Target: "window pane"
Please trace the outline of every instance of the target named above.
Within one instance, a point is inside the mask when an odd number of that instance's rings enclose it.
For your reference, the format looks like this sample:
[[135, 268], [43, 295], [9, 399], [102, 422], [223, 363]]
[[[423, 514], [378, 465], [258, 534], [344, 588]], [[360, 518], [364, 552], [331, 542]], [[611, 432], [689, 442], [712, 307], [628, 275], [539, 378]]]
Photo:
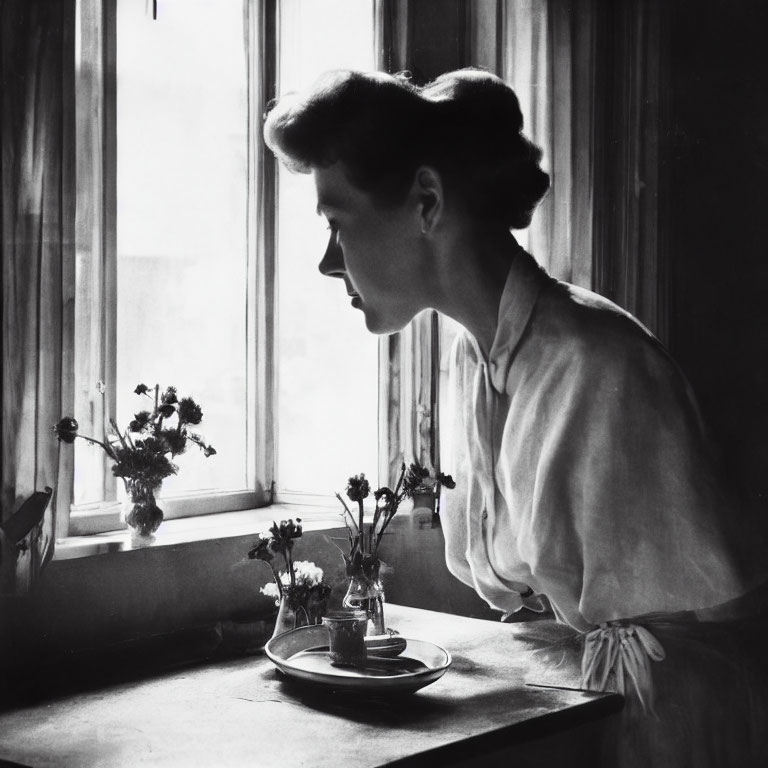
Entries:
[[[322, 276], [317, 268], [328, 241], [327, 223], [315, 214], [317, 200], [311, 177], [279, 171], [278, 263], [279, 282], [278, 383], [278, 488], [284, 499], [286, 491], [320, 494], [341, 490], [349, 474], [364, 472], [375, 480], [377, 471], [378, 338], [366, 331], [362, 314], [351, 307], [342, 281]], [[325, 70], [337, 68], [374, 69], [373, 3], [359, 0], [283, 0], [280, 6], [280, 93], [307, 87]]]
[[181, 472], [163, 483], [163, 495], [207, 489], [235, 490], [247, 488], [246, 451], [246, 302], [247, 86], [243, 23], [243, 0], [162, 0], [154, 21], [144, 2], [117, 0], [117, 350], [117, 416], [121, 427], [150, 402], [133, 394], [136, 383], [178, 386], [179, 394], [193, 396], [205, 411], [200, 431], [217, 449], [218, 455], [206, 460], [193, 445], [178, 460]]

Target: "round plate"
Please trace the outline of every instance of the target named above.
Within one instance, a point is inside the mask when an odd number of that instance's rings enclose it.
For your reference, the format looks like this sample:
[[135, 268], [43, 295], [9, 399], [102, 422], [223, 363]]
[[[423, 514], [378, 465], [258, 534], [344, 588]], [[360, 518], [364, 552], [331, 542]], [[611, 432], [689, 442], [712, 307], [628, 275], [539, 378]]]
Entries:
[[264, 648], [268, 657], [285, 675], [297, 680], [338, 690], [371, 694], [405, 693], [415, 691], [439, 679], [451, 663], [451, 656], [446, 650], [429, 642], [406, 638], [406, 649], [394, 659], [370, 655], [364, 667], [337, 667], [332, 665], [328, 655], [328, 631], [323, 625], [317, 625], [295, 629], [271, 639]]

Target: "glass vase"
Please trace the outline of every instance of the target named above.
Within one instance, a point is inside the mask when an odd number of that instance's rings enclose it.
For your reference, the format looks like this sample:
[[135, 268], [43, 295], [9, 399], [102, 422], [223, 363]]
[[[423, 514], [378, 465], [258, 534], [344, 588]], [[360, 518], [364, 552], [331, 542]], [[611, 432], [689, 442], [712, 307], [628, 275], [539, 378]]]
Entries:
[[124, 481], [127, 494], [127, 498], [123, 505], [124, 521], [130, 530], [132, 542], [137, 545], [143, 545], [152, 542], [155, 538], [154, 533], [159, 528], [164, 516], [162, 510], [157, 506], [155, 496], [161, 486], [160, 482], [153, 485], [140, 478], [128, 478]]
[[367, 635], [381, 635], [386, 634], [386, 628], [384, 616], [384, 604], [385, 598], [383, 584], [379, 577], [370, 579], [363, 574], [350, 576], [348, 588], [343, 600], [344, 607], [357, 610], [364, 610], [368, 617]]
[[298, 628], [309, 625], [310, 621], [308, 613], [305, 607], [301, 605], [297, 605], [290, 599], [284, 595], [280, 600], [275, 626], [273, 633], [273, 637]]

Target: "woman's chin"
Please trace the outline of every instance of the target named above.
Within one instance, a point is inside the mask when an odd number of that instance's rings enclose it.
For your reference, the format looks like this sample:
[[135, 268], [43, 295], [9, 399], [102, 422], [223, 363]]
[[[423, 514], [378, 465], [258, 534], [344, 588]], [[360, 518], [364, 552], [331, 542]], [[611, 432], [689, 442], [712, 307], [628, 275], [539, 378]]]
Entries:
[[377, 335], [389, 335], [400, 331], [407, 326], [410, 319], [403, 320], [399, 320], [395, 318], [383, 316], [367, 309], [363, 306], [362, 311], [364, 312], [365, 322], [368, 331]]

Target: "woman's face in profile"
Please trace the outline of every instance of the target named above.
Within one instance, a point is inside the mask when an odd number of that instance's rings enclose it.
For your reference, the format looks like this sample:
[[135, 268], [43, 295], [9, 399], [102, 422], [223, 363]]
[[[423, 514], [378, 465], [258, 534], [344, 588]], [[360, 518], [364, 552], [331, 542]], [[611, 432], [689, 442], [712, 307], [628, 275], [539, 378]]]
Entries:
[[338, 162], [326, 168], [313, 169], [318, 201], [318, 212], [328, 220], [330, 235], [328, 246], [318, 268], [325, 275], [343, 279], [353, 307], [363, 310], [367, 327], [372, 333], [383, 334], [400, 330], [423, 308], [419, 274], [421, 224], [418, 211], [409, 195], [401, 205], [383, 208], [368, 194], [354, 186], [349, 180], [342, 163]]

